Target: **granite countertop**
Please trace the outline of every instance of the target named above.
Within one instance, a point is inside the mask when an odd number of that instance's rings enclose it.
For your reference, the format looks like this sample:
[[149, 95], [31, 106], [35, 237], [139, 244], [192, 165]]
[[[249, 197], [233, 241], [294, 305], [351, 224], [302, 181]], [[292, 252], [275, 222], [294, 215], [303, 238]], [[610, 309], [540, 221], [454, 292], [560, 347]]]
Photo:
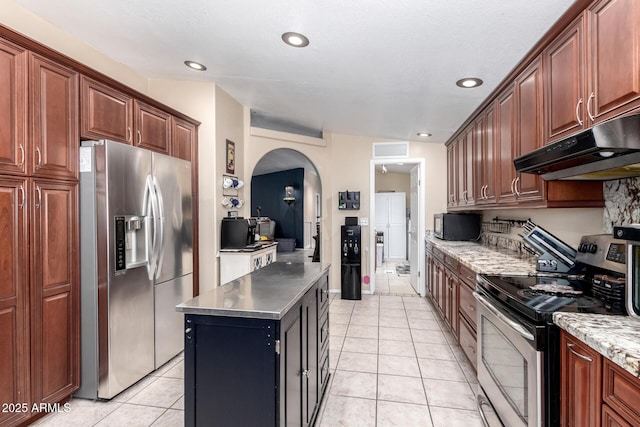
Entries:
[[273, 241], [269, 241], [267, 242], [257, 242], [253, 245], [244, 248], [230, 249], [220, 249], [220, 253], [247, 253], [254, 252], [272, 247], [278, 244], [277, 242]]
[[640, 320], [627, 316], [604, 315], [580, 313], [566, 313], [558, 312], [553, 315], [554, 323], [627, 371], [636, 377], [640, 379]]
[[329, 268], [330, 264], [312, 263], [276, 262], [200, 295], [177, 306], [175, 310], [188, 314], [269, 319], [277, 320], [281, 319]]
[[536, 267], [535, 258], [527, 255], [523, 255], [513, 250], [483, 245], [478, 243], [466, 241], [447, 241], [441, 240], [432, 236], [427, 236], [424, 241], [431, 244], [446, 254], [455, 258], [464, 265], [479, 274], [492, 274], [527, 275], [536, 273]]

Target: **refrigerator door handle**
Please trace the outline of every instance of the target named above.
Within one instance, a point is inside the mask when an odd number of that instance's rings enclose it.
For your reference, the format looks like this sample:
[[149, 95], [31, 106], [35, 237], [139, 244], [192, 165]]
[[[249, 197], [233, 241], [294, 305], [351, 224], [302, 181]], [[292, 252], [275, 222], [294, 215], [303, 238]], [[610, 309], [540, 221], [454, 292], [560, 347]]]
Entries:
[[[149, 279], [154, 280], [157, 259], [156, 258], [156, 249], [158, 238], [158, 229], [155, 222], [158, 215], [153, 186], [152, 177], [148, 174], [146, 181], [146, 186], [144, 200], [144, 205], [147, 217], [147, 225], [146, 229], [147, 239], [147, 249], [148, 262], [147, 267]], [[153, 226], [153, 235], [152, 237], [149, 228]]]
[[156, 250], [156, 276], [159, 276], [162, 268], [162, 264], [164, 241], [164, 229], [165, 217], [163, 197], [161, 189], [155, 176], [153, 177], [154, 197], [158, 212], [157, 223], [157, 227], [159, 230], [159, 240], [155, 242]]

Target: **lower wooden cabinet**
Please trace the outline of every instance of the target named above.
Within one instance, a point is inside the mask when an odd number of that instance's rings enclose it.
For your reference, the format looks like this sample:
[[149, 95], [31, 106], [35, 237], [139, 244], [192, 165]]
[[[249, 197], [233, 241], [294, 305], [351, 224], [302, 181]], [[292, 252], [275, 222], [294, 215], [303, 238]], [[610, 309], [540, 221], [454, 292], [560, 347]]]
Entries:
[[560, 338], [561, 366], [561, 426], [592, 426], [597, 427], [600, 422], [601, 390], [601, 379], [602, 369], [600, 356], [597, 352], [563, 330]]
[[329, 321], [328, 298], [323, 297], [323, 289], [328, 289], [328, 275], [324, 274], [293, 306], [281, 320], [185, 314], [185, 426], [234, 426], [308, 426], [314, 424], [329, 377]]
[[0, 399], [2, 403], [23, 405], [24, 411], [0, 411], [0, 426], [15, 425], [45, 413], [31, 411], [34, 405], [57, 403], [68, 398], [79, 385], [79, 288], [78, 219], [77, 214], [78, 184], [74, 182], [63, 182], [35, 179], [0, 177], [0, 245], [0, 336]]
[[640, 380], [628, 372], [600, 354], [578, 339], [563, 330], [561, 334], [561, 426], [625, 426], [640, 426], [640, 408], [638, 404], [640, 400]]

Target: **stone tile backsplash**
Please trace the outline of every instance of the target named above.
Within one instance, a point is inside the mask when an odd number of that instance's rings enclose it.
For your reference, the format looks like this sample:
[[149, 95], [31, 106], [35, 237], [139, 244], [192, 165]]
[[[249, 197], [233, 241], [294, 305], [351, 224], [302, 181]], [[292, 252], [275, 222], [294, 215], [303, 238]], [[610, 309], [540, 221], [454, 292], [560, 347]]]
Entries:
[[605, 233], [611, 233], [614, 226], [633, 223], [640, 223], [640, 177], [608, 181], [604, 181], [604, 193], [605, 205], [603, 217], [603, 227]]

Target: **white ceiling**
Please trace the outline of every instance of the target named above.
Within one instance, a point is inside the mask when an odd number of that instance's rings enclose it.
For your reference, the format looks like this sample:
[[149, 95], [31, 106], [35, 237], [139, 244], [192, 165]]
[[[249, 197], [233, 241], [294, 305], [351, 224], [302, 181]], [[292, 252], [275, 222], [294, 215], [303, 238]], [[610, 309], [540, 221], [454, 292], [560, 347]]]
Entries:
[[[314, 129], [379, 138], [383, 140], [421, 140], [415, 134], [421, 130], [434, 135], [425, 140], [442, 143], [450, 136], [574, 1], [570, 0], [344, 0], [191, 0], [187, 1], [169, 0], [14, 0], [20, 5], [114, 59], [149, 77], [211, 81], [250, 109]], [[281, 34], [288, 31], [302, 32], [311, 40], [307, 48], [292, 48], [282, 43]], [[486, 83], [478, 89], [460, 89], [454, 81], [467, 76], [480, 77]], [[204, 72], [193, 71], [183, 65], [184, 60], [197, 60], [209, 68]]]

